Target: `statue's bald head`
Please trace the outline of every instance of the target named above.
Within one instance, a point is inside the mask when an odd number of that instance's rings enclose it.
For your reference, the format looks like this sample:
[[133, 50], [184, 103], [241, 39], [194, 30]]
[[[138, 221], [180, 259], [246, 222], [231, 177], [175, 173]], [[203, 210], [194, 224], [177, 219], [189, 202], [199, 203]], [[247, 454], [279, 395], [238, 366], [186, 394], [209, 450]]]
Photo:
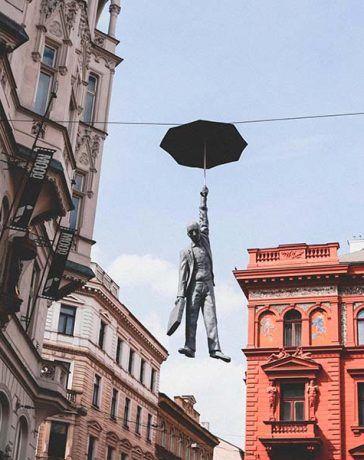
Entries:
[[198, 243], [200, 239], [201, 235], [201, 231], [200, 226], [197, 222], [191, 222], [187, 227], [187, 233], [190, 238], [194, 243]]

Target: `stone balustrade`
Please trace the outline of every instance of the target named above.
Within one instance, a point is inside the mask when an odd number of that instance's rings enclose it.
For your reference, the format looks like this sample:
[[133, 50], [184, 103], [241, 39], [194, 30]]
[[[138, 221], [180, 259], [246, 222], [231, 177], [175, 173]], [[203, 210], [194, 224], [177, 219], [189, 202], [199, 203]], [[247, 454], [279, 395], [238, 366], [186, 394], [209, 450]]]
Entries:
[[264, 423], [270, 425], [271, 429], [271, 438], [288, 438], [292, 436], [302, 438], [315, 438], [315, 433], [316, 421], [312, 420], [307, 421], [268, 421]]

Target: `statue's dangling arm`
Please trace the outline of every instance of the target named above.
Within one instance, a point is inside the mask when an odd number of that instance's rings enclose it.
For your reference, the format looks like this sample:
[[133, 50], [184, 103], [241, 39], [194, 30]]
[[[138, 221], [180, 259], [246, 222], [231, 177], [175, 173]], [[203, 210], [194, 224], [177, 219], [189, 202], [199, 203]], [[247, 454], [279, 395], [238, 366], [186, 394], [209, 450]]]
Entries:
[[181, 297], [185, 297], [186, 296], [186, 292], [188, 277], [188, 265], [186, 256], [183, 250], [182, 252], [181, 250], [180, 257], [179, 277], [178, 288], [177, 299]]
[[199, 216], [199, 223], [202, 234], [203, 233], [208, 236], [209, 232], [209, 226], [208, 217], [207, 210], [208, 212], [207, 203], [207, 196], [209, 191], [206, 185], [202, 188], [202, 189], [200, 193], [201, 201], [200, 199]]

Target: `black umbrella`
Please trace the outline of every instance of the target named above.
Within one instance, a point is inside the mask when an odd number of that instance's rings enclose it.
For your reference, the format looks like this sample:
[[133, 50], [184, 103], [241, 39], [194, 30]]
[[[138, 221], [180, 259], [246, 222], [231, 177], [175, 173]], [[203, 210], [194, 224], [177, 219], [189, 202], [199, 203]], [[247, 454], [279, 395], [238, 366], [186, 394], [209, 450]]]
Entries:
[[241, 155], [247, 144], [233, 124], [200, 120], [171, 128], [167, 132], [160, 145], [167, 152], [181, 165], [192, 167], [203, 168], [206, 182], [206, 170], [222, 164], [240, 160]]

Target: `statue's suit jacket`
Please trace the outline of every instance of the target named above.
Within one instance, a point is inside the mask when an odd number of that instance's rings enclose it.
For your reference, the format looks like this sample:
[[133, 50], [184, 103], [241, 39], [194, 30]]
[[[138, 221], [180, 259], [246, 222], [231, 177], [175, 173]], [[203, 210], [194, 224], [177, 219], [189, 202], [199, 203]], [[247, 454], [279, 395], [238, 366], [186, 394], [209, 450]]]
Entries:
[[[180, 252], [179, 280], [177, 297], [186, 297], [191, 282], [194, 269], [195, 260], [193, 254], [193, 244]], [[206, 206], [200, 206], [199, 211], [199, 222], [201, 233], [200, 245], [204, 248], [210, 259], [212, 272], [212, 281], [214, 284], [214, 278], [212, 260], [212, 256], [209, 238], [209, 226]]]

